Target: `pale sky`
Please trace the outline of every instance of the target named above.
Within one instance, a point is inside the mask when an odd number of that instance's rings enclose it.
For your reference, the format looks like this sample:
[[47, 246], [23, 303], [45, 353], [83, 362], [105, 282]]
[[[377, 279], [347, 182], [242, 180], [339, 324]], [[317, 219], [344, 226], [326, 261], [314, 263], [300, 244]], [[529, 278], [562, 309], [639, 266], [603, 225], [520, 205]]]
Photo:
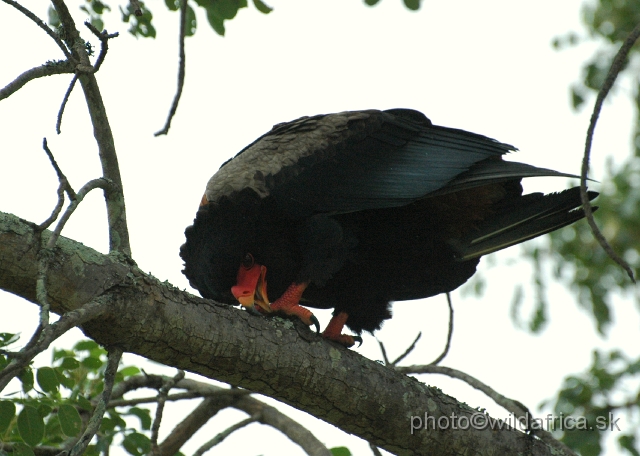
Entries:
[[[359, 0], [271, 0], [274, 11], [265, 17], [251, 5], [227, 25], [227, 37], [215, 36], [201, 13], [196, 37], [187, 40], [187, 78], [182, 100], [168, 137], [152, 137], [163, 125], [174, 93], [177, 67], [177, 14], [168, 14], [162, 2], [151, 2], [159, 34], [157, 40], [133, 39], [115, 13], [106, 25], [108, 32], [121, 31], [121, 37], [110, 42], [110, 51], [98, 77], [116, 142], [123, 178], [134, 259], [142, 269], [193, 293], [183, 275], [178, 250], [184, 239], [184, 228], [192, 222], [205, 184], [222, 163], [277, 123], [308, 115], [357, 109], [406, 107], [423, 111], [434, 123], [473, 131], [512, 144], [521, 150], [510, 159], [578, 174], [590, 112], [572, 113], [568, 86], [579, 78], [580, 66], [595, 48], [592, 43], [558, 53], [551, 48], [552, 37], [571, 31], [580, 31], [580, 1], [425, 1], [419, 13], [407, 11], [398, 0], [384, 0], [372, 9]], [[630, 334], [637, 334], [640, 321], [631, 301], [617, 298], [613, 314], [616, 324], [606, 341], [597, 336], [592, 321], [560, 285], [549, 287], [550, 325], [537, 337], [515, 328], [508, 315], [514, 284], [530, 282], [531, 270], [525, 265], [504, 265], [520, 251], [514, 247], [498, 257], [499, 265], [489, 270], [485, 258], [479, 269], [488, 279], [488, 290], [480, 300], [454, 292], [455, 326], [451, 351], [442, 365], [460, 369], [538, 412], [538, 404], [553, 397], [565, 376], [588, 368], [593, 348], [618, 347], [636, 357], [640, 349], [630, 343]], [[71, 76], [61, 74], [32, 82], [0, 104], [0, 209], [39, 223], [46, 218], [55, 204], [57, 180], [40, 145], [45, 135], [56, 158], [76, 190], [101, 172], [82, 93], [77, 89], [70, 99], [59, 136], [54, 131], [56, 115]], [[375, 335], [386, 344], [391, 359], [403, 352], [420, 330], [424, 336], [406, 364], [428, 363], [438, 356], [446, 341], [447, 313], [444, 295], [421, 301], [394, 304], [394, 317]], [[28, 68], [62, 57], [61, 52], [43, 32], [6, 4], [0, 4], [0, 85], [4, 85]], [[620, 162], [629, 152], [632, 111], [624, 88], [606, 105], [595, 137], [592, 178], [603, 179], [605, 157], [612, 154]], [[299, 448], [274, 431], [255, 424], [229, 437], [214, 454], [255, 455], [303, 454]], [[108, 249], [103, 196], [96, 192], [85, 200], [62, 234], [104, 252]], [[0, 296], [0, 332], [22, 331], [25, 342], [37, 324], [37, 308], [3, 292]], [[284, 405], [280, 409], [309, 427], [328, 447], [347, 445], [355, 455], [371, 454], [366, 443]], [[508, 413], [461, 382], [440, 376], [420, 376], [421, 380], [474, 407], [486, 407], [494, 418], [508, 419]], [[245, 417], [241, 412], [222, 412], [182, 452], [190, 455], [206, 439]], [[568, 184], [562, 179], [541, 179], [526, 184], [525, 189], [561, 190]], [[374, 360], [382, 358], [374, 338], [366, 335], [359, 353]], [[165, 436], [186, 408], [173, 405], [163, 423]], [[54, 345], [65, 349], [83, 335], [76, 329]], [[40, 0], [28, 2], [43, 19], [48, 3]], [[330, 311], [314, 311], [324, 327], [330, 318]], [[174, 372], [149, 363], [144, 368], [151, 373]], [[48, 365], [50, 354], [37, 357], [36, 366]], [[526, 294], [525, 312], [532, 307], [533, 293]], [[125, 356], [126, 364], [140, 363], [139, 357]]]

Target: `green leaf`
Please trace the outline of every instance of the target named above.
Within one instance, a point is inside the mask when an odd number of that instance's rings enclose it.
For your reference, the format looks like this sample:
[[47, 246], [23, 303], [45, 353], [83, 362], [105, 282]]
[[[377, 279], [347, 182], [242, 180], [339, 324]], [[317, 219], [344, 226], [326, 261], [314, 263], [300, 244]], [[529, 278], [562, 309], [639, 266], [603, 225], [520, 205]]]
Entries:
[[84, 410], [91, 412], [93, 411], [93, 406], [90, 401], [83, 396], [82, 397], [81, 395], [77, 397], [76, 402], [77, 406], [81, 407]]
[[44, 421], [37, 409], [27, 405], [23, 409], [18, 416], [17, 423], [19, 433], [25, 443], [32, 447], [38, 445], [41, 441], [44, 435]]
[[352, 454], [348, 448], [346, 447], [335, 447], [330, 449], [332, 456], [352, 456]]
[[51, 27], [55, 29], [59, 27], [61, 23], [58, 16], [57, 12], [51, 5], [48, 10], [48, 22]]
[[209, 23], [215, 32], [220, 36], [224, 36], [225, 34], [224, 20], [219, 17], [214, 13], [211, 12], [211, 10], [207, 10], [207, 18]]
[[9, 427], [14, 417], [16, 412], [16, 408], [14, 403], [9, 401], [0, 401], [0, 434], [4, 434]]
[[62, 430], [65, 435], [69, 437], [74, 437], [78, 435], [82, 429], [82, 421], [80, 416], [76, 408], [68, 404], [64, 404], [59, 407], [58, 416]]
[[15, 334], [13, 333], [0, 333], [0, 347], [5, 347], [19, 340], [20, 337], [20, 333]]
[[42, 367], [37, 370], [37, 380], [38, 384], [43, 391], [49, 393], [56, 393], [58, 390], [59, 384], [58, 378], [53, 368], [47, 367]]
[[[258, 11], [259, 11], [264, 14], [269, 14], [272, 10], [273, 12], [273, 8], [267, 5], [261, 0], [253, 0], [254, 5]], [[374, 0], [377, 1], [379, 0]]]
[[62, 369], [58, 367], [54, 369], [58, 380], [60, 384], [71, 390], [75, 387], [76, 383], [74, 380], [64, 375]]
[[97, 348], [100, 348], [98, 344], [92, 340], [84, 340], [75, 344], [74, 349], [74, 350], [79, 351], [91, 351]]
[[420, 6], [421, 0], [404, 0], [404, 3], [407, 8], [411, 10], [415, 11], [419, 10]]
[[76, 369], [80, 366], [80, 362], [76, 359], [72, 357], [66, 356], [62, 361], [59, 367], [66, 370], [72, 370]]
[[26, 444], [22, 442], [17, 442], [14, 444], [12, 456], [17, 456], [36, 456], [35, 455], [32, 449]]
[[30, 391], [33, 387], [34, 383], [34, 377], [32, 369], [29, 366], [20, 373], [18, 377], [22, 384], [22, 388], [25, 393]]
[[623, 435], [618, 438], [618, 442], [621, 448], [625, 449], [633, 456], [640, 456], [640, 452], [636, 448], [636, 440], [634, 435]]
[[43, 403], [39, 403], [37, 407], [38, 412], [43, 419], [51, 413], [53, 409], [50, 405]]
[[135, 366], [128, 366], [119, 370], [119, 372], [122, 376], [124, 378], [139, 374], [141, 372], [139, 368]]
[[177, 0], [165, 0], [165, 4], [170, 11], [178, 11], [180, 7], [180, 2]]
[[364, 0], [366, 5], [371, 6], [373, 6], [377, 4], [380, 0]]
[[122, 445], [128, 452], [134, 456], [141, 456], [149, 452], [151, 448], [151, 443], [148, 437], [142, 434], [135, 432], [133, 432], [125, 436], [123, 440]]
[[93, 370], [97, 370], [103, 366], [103, 362], [100, 358], [92, 357], [86, 357], [88, 358], [84, 358], [81, 362], [81, 365], [85, 367]]
[[195, 34], [197, 27], [197, 20], [195, 12], [192, 7], [188, 5], [187, 8], [186, 19], [185, 36], [192, 36]]
[[152, 422], [149, 410], [136, 407], [131, 407], [126, 414], [133, 415], [139, 418], [141, 425], [142, 430], [150, 430]]

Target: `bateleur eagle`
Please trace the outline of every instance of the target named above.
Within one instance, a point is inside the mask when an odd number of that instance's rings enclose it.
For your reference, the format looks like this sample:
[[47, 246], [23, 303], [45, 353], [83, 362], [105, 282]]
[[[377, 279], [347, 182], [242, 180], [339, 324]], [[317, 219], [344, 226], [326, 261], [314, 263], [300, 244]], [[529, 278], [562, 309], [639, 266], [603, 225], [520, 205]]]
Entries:
[[[333, 318], [322, 335], [350, 347], [359, 337], [342, 334], [344, 324], [357, 334], [379, 329], [383, 321], [391, 317], [390, 302], [424, 298], [456, 289], [474, 274], [480, 257], [557, 229], [583, 218], [578, 187], [552, 194], [535, 193], [522, 195], [521, 178], [537, 176], [573, 176], [520, 163], [504, 161], [501, 156], [516, 149], [512, 146], [474, 133], [432, 124], [422, 113], [410, 109], [368, 110], [305, 117], [277, 125], [224, 164], [208, 183], [193, 225], [186, 228], [186, 242], [179, 251], [185, 263], [184, 274], [203, 297], [230, 304], [239, 303], [251, 310], [266, 314], [274, 312], [298, 316], [305, 324], [319, 326], [316, 318], [306, 307], [334, 309]], [[267, 294], [278, 299], [270, 303]]]

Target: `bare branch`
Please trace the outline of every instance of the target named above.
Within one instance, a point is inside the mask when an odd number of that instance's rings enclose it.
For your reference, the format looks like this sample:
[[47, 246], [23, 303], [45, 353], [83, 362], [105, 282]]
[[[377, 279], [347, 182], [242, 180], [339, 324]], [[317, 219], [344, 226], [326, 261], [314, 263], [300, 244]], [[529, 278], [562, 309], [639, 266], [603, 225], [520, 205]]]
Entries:
[[68, 456], [77, 456], [82, 455], [98, 430], [107, 407], [115, 380], [115, 376], [117, 372], [118, 366], [123, 353], [122, 349], [118, 347], [108, 347], [108, 361], [104, 376], [104, 389], [100, 400], [97, 405], [85, 431], [71, 451]]
[[80, 63], [75, 66], [77, 70], [88, 68], [91, 72], [79, 74], [79, 79], [83, 89], [94, 131], [94, 136], [98, 145], [100, 158], [103, 172], [103, 177], [114, 183], [114, 187], [105, 189], [105, 196], [109, 229], [110, 251], [118, 251], [130, 256], [131, 252], [126, 217], [123, 188], [113, 135], [102, 97], [85, 46], [84, 42], [81, 38], [74, 21], [66, 5], [63, 0], [51, 0], [56, 10], [65, 31], [64, 37], [67, 44], [71, 49], [75, 60]]
[[408, 356], [415, 348], [417, 343], [420, 339], [422, 334], [420, 331], [414, 340], [411, 344], [405, 351], [404, 353], [399, 356], [393, 361], [392, 365], [394, 366]]
[[564, 444], [553, 437], [549, 432], [542, 429], [532, 429], [530, 425], [533, 417], [529, 409], [520, 402], [506, 397], [502, 395], [487, 385], [470, 375], [455, 369], [431, 364], [429, 365], [418, 365], [395, 367], [396, 371], [409, 375], [411, 374], [430, 373], [440, 374], [455, 378], [463, 381], [472, 387], [482, 392], [510, 413], [521, 422], [525, 423], [530, 432], [548, 444], [564, 452], [569, 455], [577, 456], [571, 449]]
[[385, 365], [390, 366], [392, 365], [389, 360], [388, 358], [384, 344], [379, 340], [377, 340], [380, 348], [383, 359]]
[[444, 350], [438, 358], [429, 364], [436, 365], [440, 363], [447, 355], [450, 348], [452, 338], [453, 328], [453, 319], [454, 315], [451, 297], [449, 292], [447, 292], [446, 296], [449, 309], [449, 323], [447, 341], [446, 345]]
[[63, 98], [60, 108], [58, 112], [56, 124], [56, 132], [61, 135], [61, 125], [63, 113], [69, 98], [74, 87], [78, 79], [77, 73], [72, 79], [66, 92]]
[[186, 31], [187, 0], [181, 0], [180, 22], [179, 57], [179, 66], [177, 90], [167, 119], [164, 127], [159, 131], [154, 134], [154, 136], [166, 135], [168, 132], [173, 118], [177, 110], [184, 84], [186, 65], [185, 43]]
[[378, 448], [374, 445], [370, 443], [369, 445], [372, 452], [374, 456], [382, 456], [382, 455]]
[[38, 78], [59, 74], [67, 74], [75, 72], [72, 66], [68, 61], [58, 61], [56, 62], [48, 62], [40, 66], [31, 69], [24, 72], [6, 86], [0, 90], [0, 100], [7, 98], [16, 92], [29, 82]]
[[165, 402], [171, 388], [173, 388], [178, 381], [182, 380], [185, 376], [185, 372], [182, 370], [178, 370], [178, 373], [173, 378], [167, 379], [159, 390], [159, 393], [157, 397], [157, 404], [156, 413], [151, 430], [151, 436], [152, 454], [157, 454], [157, 442], [160, 425], [162, 418]]
[[582, 206], [587, 220], [594, 236], [612, 260], [622, 267], [627, 273], [631, 280], [635, 283], [633, 271], [627, 262], [615, 253], [599, 229], [594, 220], [592, 207], [587, 194], [587, 179], [593, 136], [599, 115], [604, 101], [623, 67], [631, 48], [640, 35], [640, 24], [638, 24], [629, 35], [619, 50], [615, 57], [602, 87], [598, 94], [591, 117], [585, 144], [585, 150], [582, 163], [580, 188], [581, 192]]
[[226, 395], [228, 396], [222, 396], [208, 397], [205, 399], [174, 428], [156, 450], [156, 454], [165, 455], [175, 455], [183, 445], [214, 416], [220, 411], [230, 406], [235, 401], [235, 397]]
[[261, 413], [257, 413], [248, 418], [237, 423], [228, 428], [222, 432], [218, 434], [212, 439], [207, 442], [203, 445], [195, 452], [194, 451], [194, 456], [201, 456], [207, 451], [221, 442], [234, 432], [250, 424], [259, 420], [261, 416]]
[[90, 22], [86, 21], [85, 25], [101, 42], [101, 50], [99, 55], [94, 65], [95, 73], [99, 70], [106, 57], [108, 50], [108, 40], [119, 36], [119, 33], [117, 32], [109, 34], [105, 30], [101, 32], [94, 26]]
[[48, 146], [46, 138], [43, 138], [43, 147], [57, 175], [59, 181], [59, 185], [57, 191], [58, 198], [57, 203], [51, 215], [42, 223], [38, 226], [38, 230], [42, 231], [46, 229], [56, 220], [60, 213], [64, 204], [64, 192], [66, 191], [70, 199], [73, 200], [77, 197], [67, 178], [61, 170]]
[[[176, 427], [159, 447], [160, 454], [172, 455], [179, 450], [181, 446], [213, 416], [220, 410], [227, 407], [232, 407], [245, 412], [250, 416], [260, 413], [261, 417], [260, 422], [275, 428], [301, 447], [307, 454], [321, 456], [330, 456], [328, 449], [309, 431], [301, 425], [274, 408], [265, 404], [259, 400], [249, 396], [251, 392], [247, 390], [235, 388], [228, 389], [190, 379], [183, 379], [176, 383], [175, 388], [186, 389], [188, 393], [179, 394], [168, 396], [166, 400], [175, 400], [190, 397], [208, 397], [210, 401], [204, 401], [190, 413], [188, 417]], [[113, 400], [108, 406], [130, 405], [117, 399], [127, 392], [141, 388], [159, 388], [168, 377], [153, 375], [139, 375], [130, 377], [116, 385], [113, 392]], [[147, 402], [154, 402], [157, 398], [147, 398]]]
[[51, 164], [56, 172], [59, 182], [65, 186], [65, 190], [71, 200], [77, 199], [77, 195], [71, 186], [68, 180], [57, 163], [51, 151], [48, 146], [46, 138], [43, 138], [43, 148], [49, 159]]
[[1, 0], [4, 2], [12, 6], [17, 9], [38, 25], [42, 29], [53, 39], [64, 54], [67, 60], [74, 63], [74, 60], [68, 49], [60, 38], [57, 33], [52, 30], [39, 18], [33, 13], [23, 6], [13, 0]]
[[11, 379], [15, 377], [20, 371], [28, 365], [35, 356], [48, 348], [51, 343], [72, 328], [104, 314], [108, 308], [108, 298], [111, 296], [107, 294], [97, 298], [93, 301], [86, 304], [80, 308], [66, 313], [56, 322], [36, 332], [29, 343], [19, 352], [10, 355], [13, 359], [0, 373], [0, 392], [4, 389]]
[[[243, 396], [252, 394], [252, 392], [247, 390], [234, 388], [232, 389], [222, 389], [219, 391], [213, 391], [191, 392], [179, 393], [167, 396], [165, 400], [170, 402], [173, 401], [185, 400], [197, 398], [212, 397], [224, 395], [239, 396]], [[112, 400], [109, 404], [109, 408], [116, 407], [131, 406], [148, 403], [158, 403], [158, 396], [156, 396], [131, 399], [130, 400], [118, 399]]]

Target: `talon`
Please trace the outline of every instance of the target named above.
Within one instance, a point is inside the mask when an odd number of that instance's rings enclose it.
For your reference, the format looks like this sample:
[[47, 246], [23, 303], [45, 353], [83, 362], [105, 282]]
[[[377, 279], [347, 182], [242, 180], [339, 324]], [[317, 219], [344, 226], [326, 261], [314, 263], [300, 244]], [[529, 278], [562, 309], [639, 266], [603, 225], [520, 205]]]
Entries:
[[[318, 334], [320, 333], [320, 325], [318, 319], [312, 314], [309, 318], [315, 327], [317, 335]], [[361, 341], [360, 343], [362, 343]]]
[[358, 336], [352, 336], [353, 340], [358, 342], [359, 345], [357, 346], [360, 347], [362, 345], [363, 341], [362, 337]]
[[262, 316], [262, 312], [261, 314], [256, 307], [252, 306], [248, 307], [243, 307], [251, 314], [257, 316]]

